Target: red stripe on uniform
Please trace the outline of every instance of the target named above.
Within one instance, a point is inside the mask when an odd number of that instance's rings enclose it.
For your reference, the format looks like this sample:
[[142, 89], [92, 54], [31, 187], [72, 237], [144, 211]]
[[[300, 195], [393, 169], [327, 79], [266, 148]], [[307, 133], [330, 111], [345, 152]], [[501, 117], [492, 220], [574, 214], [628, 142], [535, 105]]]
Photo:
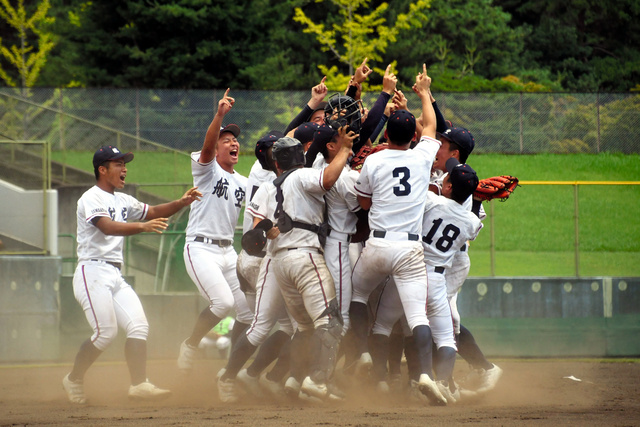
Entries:
[[260, 309], [260, 305], [262, 297], [264, 293], [264, 284], [266, 283], [266, 279], [269, 271], [269, 267], [271, 260], [271, 258], [269, 258], [266, 265], [266, 269], [263, 282], [262, 283], [261, 288], [260, 297], [256, 302], [255, 312], [254, 314], [253, 321], [246, 333], [246, 335], [249, 335], [255, 327], [259, 315]]
[[89, 302], [92, 314], [93, 315], [96, 326], [96, 338], [91, 342], [94, 343], [100, 336], [100, 328], [99, 324], [92, 302], [88, 288], [85, 272], [85, 265], [83, 265], [82, 268], [82, 274], [85, 291]]

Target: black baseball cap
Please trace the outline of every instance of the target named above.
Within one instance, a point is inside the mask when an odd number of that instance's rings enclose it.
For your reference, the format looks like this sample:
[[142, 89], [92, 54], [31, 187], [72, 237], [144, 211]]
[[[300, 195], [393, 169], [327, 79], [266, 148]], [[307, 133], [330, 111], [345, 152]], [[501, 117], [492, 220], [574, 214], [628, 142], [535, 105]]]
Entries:
[[314, 134], [319, 127], [319, 125], [315, 123], [311, 122], [306, 122], [297, 127], [294, 133], [294, 138], [300, 141], [304, 145], [309, 142], [313, 141], [314, 137]]
[[269, 148], [271, 148], [276, 141], [285, 135], [281, 132], [276, 130], [272, 130], [263, 136], [257, 141], [255, 149], [255, 153], [256, 157], [263, 168], [267, 170], [271, 170], [267, 157], [267, 153]]
[[449, 175], [449, 180], [452, 184], [452, 194], [458, 197], [451, 197], [460, 200], [465, 200], [476, 190], [479, 180], [475, 171], [469, 165], [460, 163], [457, 159], [452, 157], [446, 161], [446, 168]]
[[416, 120], [413, 114], [406, 110], [396, 110], [389, 118], [387, 124], [387, 130], [388, 140], [393, 143], [402, 145], [410, 142], [414, 137], [416, 129]]
[[228, 124], [227, 126], [221, 127], [220, 131], [220, 135], [225, 132], [229, 132], [233, 134], [236, 138], [239, 136], [240, 132], [240, 127], [235, 124]]
[[313, 136], [313, 140], [315, 144], [319, 144], [321, 148], [327, 145], [326, 144], [332, 141], [334, 137], [338, 132], [328, 125], [324, 124], [320, 126], [319, 125]]
[[93, 162], [94, 170], [97, 170], [99, 166], [106, 162], [111, 160], [115, 160], [124, 159], [124, 162], [127, 163], [133, 160], [134, 156], [132, 152], [124, 153], [122, 152], [116, 147], [110, 145], [101, 147], [94, 153]]
[[242, 236], [241, 243], [242, 248], [250, 255], [258, 255], [264, 248], [267, 242], [266, 234], [273, 226], [273, 222], [268, 219], [264, 219], [258, 223], [254, 229], [250, 230]]
[[475, 145], [475, 141], [473, 136], [466, 128], [460, 127], [451, 127], [440, 134], [439, 134], [441, 138], [443, 138], [458, 145], [467, 157], [471, 154], [473, 150]]

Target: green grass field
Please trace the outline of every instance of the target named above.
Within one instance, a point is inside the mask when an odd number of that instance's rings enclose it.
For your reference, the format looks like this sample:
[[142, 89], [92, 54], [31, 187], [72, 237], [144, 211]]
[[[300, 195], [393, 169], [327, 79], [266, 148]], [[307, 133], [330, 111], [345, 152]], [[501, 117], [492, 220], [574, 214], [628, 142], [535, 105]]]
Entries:
[[[483, 154], [473, 156], [468, 161], [476, 170], [480, 178], [504, 174], [514, 175], [524, 182], [506, 202], [495, 201], [484, 205], [488, 215], [478, 239], [471, 244], [470, 254], [472, 261], [470, 276], [487, 276], [493, 274], [500, 276], [576, 276], [576, 224], [575, 191], [573, 185], [528, 185], [525, 181], [640, 181], [640, 156], [602, 153], [598, 155], [584, 154], [556, 155], [552, 154], [522, 155]], [[580, 185], [577, 192], [579, 261], [578, 272], [580, 276], [640, 276], [640, 221], [637, 216], [640, 203], [640, 185]], [[192, 183], [189, 156], [166, 153], [140, 152], [129, 166], [127, 182], [142, 184], [143, 189], [171, 198], [179, 197], [184, 190], [184, 185]], [[92, 152], [54, 152], [53, 160], [64, 160], [72, 166], [91, 171]], [[255, 160], [254, 156], [242, 156], [235, 170], [246, 176]], [[144, 187], [153, 183], [184, 184], [176, 187]], [[491, 263], [492, 239], [494, 259]]]

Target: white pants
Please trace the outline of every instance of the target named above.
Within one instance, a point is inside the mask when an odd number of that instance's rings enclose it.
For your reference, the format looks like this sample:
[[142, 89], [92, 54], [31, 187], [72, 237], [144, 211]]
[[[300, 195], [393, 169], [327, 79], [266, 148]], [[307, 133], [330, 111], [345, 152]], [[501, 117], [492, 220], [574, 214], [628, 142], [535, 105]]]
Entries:
[[242, 323], [248, 324], [253, 320], [253, 315], [244, 295], [240, 288], [236, 273], [237, 255], [233, 246], [224, 247], [200, 242], [186, 242], [184, 249], [184, 259], [187, 272], [204, 298], [209, 301], [209, 306], [212, 313], [221, 319], [225, 318], [234, 307], [235, 309], [236, 319]]
[[352, 300], [361, 303], [366, 304], [371, 293], [387, 276], [391, 276], [394, 280], [409, 327], [412, 331], [416, 326], [429, 325], [426, 313], [427, 293], [427, 275], [423, 259], [424, 255], [421, 241], [394, 241], [371, 237], [367, 242], [358, 261], [354, 267], [352, 280], [353, 286], [353, 293]]
[[433, 340], [439, 349], [444, 346], [457, 349], [455, 342], [453, 322], [451, 311], [447, 294], [445, 274], [435, 272], [434, 266], [427, 266], [428, 286], [427, 313], [431, 328]]
[[337, 301], [339, 306], [344, 324], [343, 327], [343, 336], [349, 328], [350, 324], [349, 317], [349, 311], [352, 295], [352, 273], [349, 250], [350, 244], [346, 241], [337, 239], [329, 235], [326, 240], [324, 258], [333, 279]]
[[148, 335], [148, 323], [140, 299], [132, 288], [123, 278], [119, 269], [102, 261], [83, 261], [78, 264], [73, 279], [73, 286], [75, 298], [80, 304], [90, 325], [94, 331], [91, 340], [94, 346], [103, 352], [117, 336], [118, 326], [125, 329], [127, 338], [146, 340]]
[[273, 259], [275, 276], [280, 288], [288, 311], [297, 324], [300, 331], [312, 330], [328, 323], [329, 319], [325, 314], [331, 300], [335, 299], [335, 289], [331, 275], [328, 270], [323, 256], [315, 250], [298, 249], [290, 251], [285, 249], [278, 252]]
[[252, 345], [259, 346], [265, 341], [277, 321], [282, 331], [292, 336], [295, 329], [293, 324], [289, 317], [280, 288], [273, 272], [273, 261], [271, 257], [267, 256], [262, 259], [257, 282], [255, 307], [253, 320], [246, 332], [247, 338]]
[[454, 330], [455, 334], [460, 334], [460, 315], [457, 308], [457, 296], [467, 277], [470, 269], [470, 259], [467, 251], [458, 251], [454, 257], [453, 263], [452, 267], [447, 269], [445, 273], [447, 293], [454, 323]]

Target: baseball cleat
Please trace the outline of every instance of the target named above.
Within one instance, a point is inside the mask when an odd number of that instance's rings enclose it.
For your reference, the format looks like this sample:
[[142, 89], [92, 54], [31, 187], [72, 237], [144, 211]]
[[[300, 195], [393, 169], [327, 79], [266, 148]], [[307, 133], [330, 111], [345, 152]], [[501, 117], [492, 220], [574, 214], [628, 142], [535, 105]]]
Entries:
[[387, 381], [379, 381], [376, 386], [376, 392], [380, 394], [388, 395], [390, 392], [390, 387]]
[[259, 385], [259, 377], [253, 377], [248, 374], [247, 369], [243, 369], [238, 372], [236, 377], [237, 381], [248, 391], [248, 393], [255, 397], [262, 397], [263, 393]]
[[280, 382], [272, 381], [267, 378], [267, 373], [265, 372], [260, 376], [259, 380], [259, 384], [269, 395], [277, 400], [281, 401], [286, 399], [285, 389]]
[[448, 385], [446, 381], [443, 380], [435, 382], [440, 392], [445, 398], [447, 402], [447, 404], [451, 404], [456, 403], [456, 400]]
[[361, 354], [360, 358], [356, 362], [355, 371], [356, 377], [364, 378], [368, 377], [370, 371], [372, 367], [372, 359], [370, 353], [366, 352]]
[[476, 390], [477, 393], [482, 393], [487, 392], [495, 388], [496, 385], [503, 373], [503, 370], [494, 364], [492, 368], [487, 370], [479, 370], [480, 384]]
[[303, 381], [301, 387], [301, 391], [311, 396], [316, 397], [320, 399], [324, 399], [328, 397], [328, 389], [326, 384], [318, 383], [314, 382], [308, 375]]
[[181, 372], [185, 374], [190, 372], [193, 367], [194, 361], [196, 357], [198, 349], [189, 345], [186, 340], [181, 343], [179, 355], [177, 362], [178, 368]]
[[437, 384], [426, 374], [421, 374], [418, 383], [420, 391], [427, 397], [432, 405], [441, 406], [447, 406], [447, 400], [442, 394], [438, 388]]
[[171, 391], [159, 388], [154, 385], [147, 380], [137, 385], [131, 385], [129, 389], [128, 394], [129, 398], [136, 400], [161, 400], [167, 398], [171, 395]]
[[217, 382], [217, 385], [219, 396], [220, 401], [224, 403], [234, 403], [238, 401], [238, 396], [236, 390], [235, 379], [231, 379], [223, 380], [220, 377]]
[[73, 403], [80, 404], [84, 404], [88, 402], [84, 393], [83, 381], [73, 381], [69, 379], [69, 373], [63, 378], [62, 383], [63, 387], [67, 394], [69, 401]]
[[295, 379], [295, 377], [291, 376], [286, 381], [284, 387], [284, 391], [287, 396], [292, 399], [294, 399], [298, 398], [301, 386], [300, 382]]
[[413, 380], [410, 381], [409, 394], [409, 398], [413, 401], [415, 401], [421, 403], [429, 403], [429, 399], [420, 391], [419, 384], [417, 381]]

